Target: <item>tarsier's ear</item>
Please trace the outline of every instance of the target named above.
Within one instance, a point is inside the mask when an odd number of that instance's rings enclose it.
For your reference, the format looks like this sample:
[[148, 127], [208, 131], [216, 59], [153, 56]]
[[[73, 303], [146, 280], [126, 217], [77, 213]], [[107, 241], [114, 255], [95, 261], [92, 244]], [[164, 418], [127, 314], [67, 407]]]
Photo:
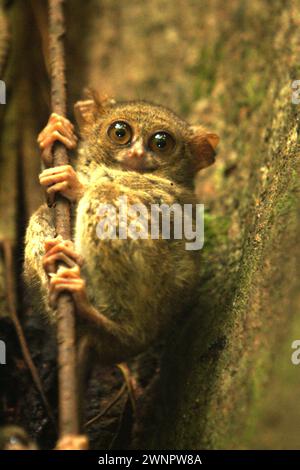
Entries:
[[204, 168], [209, 166], [215, 162], [216, 148], [218, 144], [220, 139], [218, 135], [214, 133], [207, 131], [203, 127], [199, 126], [192, 126], [191, 149], [194, 157], [195, 167], [195, 171], [198, 171]]
[[104, 114], [108, 106], [115, 104], [114, 100], [107, 97], [100, 97], [97, 91], [90, 88], [85, 90], [86, 99], [76, 102], [74, 106], [74, 114], [78, 125], [81, 132], [90, 127], [96, 120], [99, 115]]

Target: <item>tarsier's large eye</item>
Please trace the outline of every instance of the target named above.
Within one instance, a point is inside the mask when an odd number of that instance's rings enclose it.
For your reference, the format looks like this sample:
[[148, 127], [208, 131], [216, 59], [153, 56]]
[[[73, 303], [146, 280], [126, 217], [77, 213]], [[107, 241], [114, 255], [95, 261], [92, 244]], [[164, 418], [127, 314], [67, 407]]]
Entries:
[[125, 122], [121, 121], [117, 121], [110, 125], [108, 129], [108, 135], [113, 142], [121, 145], [125, 145], [129, 143], [131, 141], [133, 132], [132, 131], [131, 127]]
[[172, 136], [166, 132], [161, 131], [156, 133], [150, 138], [149, 143], [149, 147], [153, 152], [168, 153], [174, 148], [175, 144], [175, 142]]

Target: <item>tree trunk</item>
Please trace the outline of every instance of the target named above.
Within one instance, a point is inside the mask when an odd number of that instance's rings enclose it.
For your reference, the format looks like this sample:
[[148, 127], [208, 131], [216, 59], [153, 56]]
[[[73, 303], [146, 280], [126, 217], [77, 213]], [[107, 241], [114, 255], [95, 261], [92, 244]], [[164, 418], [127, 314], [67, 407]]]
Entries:
[[[205, 203], [205, 237], [197, 306], [185, 314], [162, 349], [155, 349], [130, 365], [140, 388], [135, 420], [126, 399], [120, 402], [112, 416], [94, 426], [91, 436], [93, 447], [119, 447], [191, 449], [208, 448], [242, 448], [245, 444], [245, 436], [256, 415], [256, 409], [267, 383], [275, 352], [285, 339], [292, 323], [296, 285], [298, 218], [298, 159], [299, 105], [292, 104], [292, 80], [300, 79], [299, 60], [299, 12], [292, 1], [234, 0], [230, 2], [186, 0], [163, 0], [121, 2], [106, 0], [75, 0], [66, 4], [67, 32], [66, 41], [69, 114], [72, 119], [72, 106], [87, 84], [118, 99], [146, 99], [169, 107], [193, 123], [200, 123], [221, 135], [220, 151], [215, 165], [198, 176], [196, 185], [199, 202]], [[0, 238], [11, 241], [16, 257], [16, 285], [19, 310], [30, 345], [52, 404], [56, 408], [54, 340], [28, 309], [26, 314], [20, 274], [24, 228], [29, 216], [42, 200], [37, 178], [40, 168], [39, 153], [35, 141], [37, 133], [45, 124], [49, 115], [50, 92], [47, 68], [47, 2], [14, 2], [4, 11], [11, 25], [10, 53], [4, 77], [8, 89], [7, 104], [0, 107], [1, 144], [0, 149]], [[12, 414], [3, 406], [1, 412], [2, 422], [19, 421], [45, 447], [52, 445], [55, 437], [33, 386], [22, 396], [30, 381], [30, 376], [23, 379], [13, 395]], [[0, 386], [0, 394], [7, 399], [22, 370], [16, 341], [7, 320], [5, 268], [0, 258], [0, 340], [3, 335], [11, 346], [9, 357], [21, 370], [8, 363], [5, 384]], [[93, 401], [86, 414], [90, 417], [111, 398], [122, 381], [119, 373], [115, 370], [95, 371], [91, 386]], [[106, 378], [106, 385], [99, 389], [96, 384], [98, 375]], [[47, 341], [41, 350], [40, 330]], [[31, 415], [18, 409], [29, 406]]]

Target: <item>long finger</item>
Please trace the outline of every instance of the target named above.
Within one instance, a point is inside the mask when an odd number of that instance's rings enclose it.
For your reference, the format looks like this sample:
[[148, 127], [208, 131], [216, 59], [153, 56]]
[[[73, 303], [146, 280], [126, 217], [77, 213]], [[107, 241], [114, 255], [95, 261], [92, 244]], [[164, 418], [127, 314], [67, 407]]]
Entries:
[[47, 135], [52, 133], [56, 130], [60, 131], [61, 133], [67, 137], [72, 138], [74, 138], [73, 137], [77, 139], [77, 137], [70, 126], [69, 126], [61, 121], [57, 121], [50, 123], [39, 133], [37, 141], [39, 142], [43, 140]]
[[[48, 272], [51, 273], [55, 273], [57, 270], [56, 265], [57, 267], [57, 262], [61, 261], [71, 268], [75, 266], [76, 262], [62, 252], [59, 252], [54, 255], [48, 256], [47, 257], [43, 262], [44, 269]], [[50, 269], [49, 272], [48, 269], [48, 265]], [[54, 265], [54, 270], [53, 268]]]
[[58, 131], [54, 131], [51, 135], [46, 136], [43, 140], [39, 142], [41, 148], [45, 148], [50, 145], [52, 145], [54, 141], [58, 141], [62, 143], [68, 148], [70, 149], [76, 147], [76, 140], [68, 138], [64, 136]]
[[52, 247], [49, 251], [48, 250], [47, 256], [52, 256], [58, 252], [62, 252], [67, 256], [73, 260], [74, 262], [80, 266], [83, 264], [83, 257], [74, 251], [72, 243], [71, 245], [62, 244], [58, 244]]
[[57, 303], [57, 298], [60, 292], [65, 291], [67, 291], [74, 294], [81, 292], [84, 286], [83, 287], [82, 281], [80, 284], [73, 281], [73, 283], [63, 283], [59, 285], [53, 286], [50, 290], [49, 295], [49, 299], [50, 305], [54, 308], [56, 307]]
[[64, 118], [66, 117], [60, 115], [56, 113], [51, 113], [50, 117], [48, 122], [56, 122], [58, 120], [62, 121], [67, 126], [71, 129], [74, 129], [74, 125], [68, 120], [70, 119]]
[[70, 165], [61, 165], [59, 166], [48, 168], [42, 171], [39, 176], [41, 177], [48, 176], [63, 172], [67, 172], [70, 171]]
[[62, 241], [67, 242], [73, 243], [71, 241], [67, 240], [64, 241], [61, 235], [56, 236], [58, 237], [53, 238], [49, 238], [45, 240], [44, 245], [46, 250], [48, 251], [49, 248], [54, 246], [62, 242]]
[[59, 267], [56, 273], [51, 275], [51, 282], [50, 280], [51, 285], [53, 285], [58, 284], [66, 279], [77, 279], [82, 281], [81, 277], [80, 276], [80, 271], [74, 269], [74, 265], [72, 268], [67, 268], [63, 266], [59, 266]]
[[53, 185], [48, 188], [47, 191], [48, 194], [53, 194], [53, 193], [66, 190], [68, 187], [68, 182], [64, 181], [62, 182], [60, 182]]
[[39, 177], [40, 185], [47, 186], [51, 184], [56, 183], [63, 181], [65, 181], [68, 177], [69, 176], [68, 173], [64, 172], [60, 173], [57, 173], [53, 175], [45, 175], [47, 176], [41, 175]]

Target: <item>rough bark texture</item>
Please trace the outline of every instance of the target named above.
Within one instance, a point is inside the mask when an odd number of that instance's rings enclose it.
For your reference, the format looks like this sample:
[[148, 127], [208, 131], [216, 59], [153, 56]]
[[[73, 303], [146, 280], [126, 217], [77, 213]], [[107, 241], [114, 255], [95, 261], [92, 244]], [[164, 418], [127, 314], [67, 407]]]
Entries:
[[[159, 375], [156, 351], [131, 366], [141, 388], [134, 436], [127, 438], [133, 422], [125, 397], [108, 418], [93, 427], [92, 440], [94, 447], [185, 448], [240, 448], [246, 446], [247, 434], [256, 419], [257, 405], [265, 388], [278, 345], [285, 340], [295, 312], [296, 264], [299, 260], [296, 237], [299, 233], [298, 212], [299, 106], [291, 104], [291, 81], [300, 78], [299, 2], [278, 0], [230, 1], [179, 0], [176, 4], [169, 0], [119, 2], [107, 0], [75, 0], [67, 4], [67, 70], [69, 107], [80, 97], [84, 86], [89, 85], [120, 99], [143, 98], [167, 105], [194, 123], [200, 122], [220, 134], [221, 144], [217, 164], [199, 176], [197, 184], [198, 199], [206, 205], [206, 237], [197, 307], [186, 315], [164, 347]], [[39, 171], [39, 159], [34, 137], [46, 122], [49, 111], [49, 82], [47, 76], [47, 60], [42, 53], [46, 51], [45, 12], [40, 2], [13, 2], [9, 12], [10, 21], [14, 23], [11, 51], [5, 77], [8, 85], [8, 104], [1, 110], [0, 201], [1, 219], [0, 234], [17, 245], [16, 260], [20, 262], [24, 221], [41, 200], [36, 177]], [[44, 446], [52, 444], [54, 433], [50, 429], [33, 387], [21, 400], [13, 394], [11, 407], [2, 407], [1, 414], [6, 421], [19, 419]], [[55, 351], [48, 335], [27, 311], [26, 330], [47, 391], [55, 405]], [[87, 418], [93, 417], [108, 398], [114, 396], [121, 380], [119, 372], [94, 370]], [[18, 353], [8, 320], [1, 320], [1, 328], [9, 340], [11, 356], [21, 369], [6, 368], [6, 381], [0, 391], [6, 397], [22, 373]], [[1, 317], [5, 314], [3, 269], [0, 259]], [[17, 411], [17, 404], [31, 407], [31, 416]], [[19, 284], [19, 311], [23, 311], [22, 290]], [[103, 384], [99, 392], [94, 384], [99, 375]], [[19, 391], [29, 383], [23, 373]], [[41, 330], [48, 341], [41, 343]], [[28, 21], [37, 26], [30, 29], [26, 27]], [[157, 379], [149, 385], [149, 376]], [[42, 32], [43, 48], [38, 29]]]
[[[75, 307], [71, 293], [65, 292], [60, 294], [57, 302], [57, 338], [59, 381], [59, 421], [60, 436], [79, 433], [79, 412], [77, 392], [77, 384], [76, 361], [77, 357], [76, 348], [76, 330]], [[65, 56], [64, 40], [65, 36], [65, 18], [62, 0], [50, 0], [49, 5], [49, 55], [51, 75], [51, 111], [65, 117], [67, 104], [66, 95]], [[71, 213], [70, 202], [59, 195], [56, 195], [55, 206], [55, 226], [56, 234], [64, 239], [72, 240]], [[69, 164], [69, 157], [66, 147], [56, 142], [53, 148], [53, 166], [65, 165]]]

